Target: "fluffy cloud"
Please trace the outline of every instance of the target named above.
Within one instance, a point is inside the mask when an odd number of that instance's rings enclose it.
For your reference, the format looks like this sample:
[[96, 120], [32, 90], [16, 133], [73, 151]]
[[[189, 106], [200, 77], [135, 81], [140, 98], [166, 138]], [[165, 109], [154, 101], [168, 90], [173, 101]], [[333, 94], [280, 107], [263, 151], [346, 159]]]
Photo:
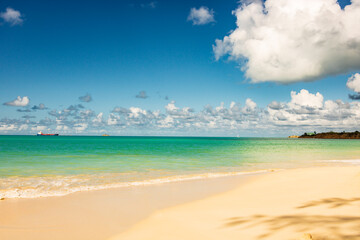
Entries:
[[274, 101], [269, 104], [267, 108], [259, 108], [255, 102], [251, 99], [246, 99], [244, 104], [232, 102], [227, 108], [223, 102], [218, 106], [214, 107], [207, 105], [202, 110], [197, 112], [189, 107], [179, 107], [173, 100], [165, 106], [165, 113], [148, 111], [138, 108], [115, 108], [110, 116], [107, 121], [108, 125], [120, 127], [124, 130], [132, 128], [159, 129], [168, 131], [172, 130], [191, 133], [202, 131], [211, 132], [218, 131], [235, 133], [237, 131], [253, 132], [259, 131], [274, 132], [274, 134], [294, 132], [298, 134], [310, 130], [352, 130], [357, 128], [360, 117], [360, 103], [353, 102], [347, 103], [340, 100], [329, 100], [325, 101], [323, 95], [319, 93], [311, 93], [304, 89], [298, 92], [293, 91], [290, 93], [291, 101], [282, 103]]
[[17, 128], [15, 124], [0, 124], [0, 132], [4, 132], [7, 133], [5, 132], [17, 130]]
[[189, 15], [187, 19], [188, 21], [192, 21], [193, 25], [204, 25], [215, 21], [214, 18], [214, 12], [211, 8], [211, 10], [207, 7], [201, 6], [203, 7], [197, 8], [199, 9], [193, 8], [191, 8]]
[[189, 107], [185, 107], [181, 109], [175, 106], [175, 101], [172, 101], [165, 106], [166, 112], [168, 114], [171, 116], [176, 117], [185, 117], [185, 116], [189, 117], [194, 111], [193, 109]]
[[22, 24], [23, 21], [22, 16], [20, 12], [9, 7], [7, 7], [5, 12], [1, 12], [0, 14], [0, 18], [1, 18], [6, 22], [13, 26], [16, 25]]
[[42, 103], [38, 104], [40, 105], [35, 105], [30, 109], [35, 110], [44, 110], [48, 108]]
[[132, 107], [128, 108], [116, 107], [109, 116], [107, 123], [110, 125], [115, 125], [119, 127], [135, 128], [143, 128], [156, 126], [155, 121], [155, 120], [159, 118], [159, 111], [149, 111], [142, 109], [138, 107]]
[[85, 94], [87, 95], [81, 96], [80, 95], [79, 100], [83, 102], [91, 102], [92, 100], [92, 96], [89, 94]]
[[30, 129], [33, 131], [37, 131], [35, 132], [40, 131], [48, 130], [48, 127], [47, 126], [43, 126], [39, 125], [40, 126], [35, 126]]
[[290, 104], [299, 106], [304, 107], [317, 108], [321, 108], [323, 105], [323, 101], [324, 99], [322, 95], [318, 92], [315, 94], [309, 93], [309, 91], [304, 89], [303, 89], [298, 93], [297, 93], [294, 91], [291, 92], [291, 100]]
[[93, 119], [92, 122], [96, 124], [96, 123], [99, 124], [103, 122], [103, 113], [101, 112], [96, 116], [97, 117]]
[[28, 125], [27, 124], [23, 124], [19, 126], [18, 129], [19, 131], [23, 131], [28, 129]]
[[79, 104], [69, 106], [59, 110], [52, 110], [48, 112], [49, 116], [45, 118], [35, 117], [26, 115], [17, 119], [10, 119], [6, 118], [0, 119], [0, 132], [18, 132], [34, 134], [38, 129], [63, 134], [101, 134], [106, 131], [112, 135], [122, 134], [131, 135], [174, 135], [178, 134], [189, 135], [228, 135], [235, 135], [239, 133], [243, 135], [275, 135], [300, 134], [306, 131], [341, 131], [346, 130], [353, 131], [359, 127], [360, 117], [360, 102], [344, 102], [340, 100], [326, 100], [321, 93], [312, 93], [307, 90], [303, 89], [298, 92], [293, 91], [289, 94], [290, 98], [287, 102], [272, 101], [266, 108], [259, 107], [255, 101], [249, 98], [242, 103], [232, 102], [228, 105], [221, 103], [217, 106], [207, 105], [198, 111], [186, 106], [178, 106], [175, 101], [171, 101], [160, 110], [146, 110], [139, 107], [115, 107], [107, 116], [102, 112], [98, 113]]
[[118, 121], [117, 123], [117, 119], [115, 115], [114, 114], [110, 114], [107, 121], [108, 126], [113, 126], [117, 125]]
[[267, 110], [268, 124], [286, 129], [286, 128], [297, 127], [302, 129], [317, 130], [354, 130], [358, 128], [358, 123], [360, 119], [360, 103], [355, 102], [347, 103], [340, 100], [330, 100], [324, 101], [323, 96], [319, 93], [313, 94], [303, 89], [299, 93], [291, 92], [291, 100], [289, 103], [275, 104], [269, 104]]
[[145, 91], [141, 91], [134, 97], [144, 99], [148, 98], [147, 93]]
[[73, 128], [76, 132], [80, 133], [84, 131], [86, 128], [87, 130], [88, 124], [86, 123], [79, 123], [75, 124]]
[[15, 100], [7, 102], [6, 102], [2, 105], [10, 106], [23, 107], [28, 105], [30, 101], [28, 97], [26, 96], [25, 95], [22, 99], [19, 95]]
[[244, 111], [249, 112], [250, 112], [254, 111], [257, 106], [257, 104], [249, 98], [247, 99], [246, 99]]
[[279, 110], [283, 108], [283, 104], [279, 102], [275, 101], [272, 101], [268, 106], [270, 109]]
[[360, 74], [358, 73], [355, 74], [348, 78], [347, 84], [346, 84], [348, 88], [355, 92], [357, 93], [355, 94], [349, 94], [349, 98], [353, 100], [360, 100]]
[[348, 88], [354, 91], [355, 92], [360, 93], [360, 74], [358, 73], [355, 74], [348, 78], [347, 84], [346, 84]]
[[254, 83], [270, 81], [285, 83], [316, 80], [329, 75], [345, 73], [351, 70], [360, 68], [360, 29], [358, 25], [360, 21], [360, 0], [352, 0], [351, 4], [342, 9], [336, 0], [268, 0], [264, 2], [259, 0], [245, 1], [233, 12], [237, 19], [237, 28], [221, 40], [217, 40], [213, 48], [216, 59], [228, 54], [231, 60], [239, 61], [242, 66], [246, 76]]

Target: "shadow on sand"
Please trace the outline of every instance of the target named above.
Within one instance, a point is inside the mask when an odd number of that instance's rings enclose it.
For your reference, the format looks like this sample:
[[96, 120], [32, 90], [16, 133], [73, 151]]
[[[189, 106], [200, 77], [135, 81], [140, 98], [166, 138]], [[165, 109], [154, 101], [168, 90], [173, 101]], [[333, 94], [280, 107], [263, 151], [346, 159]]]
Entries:
[[303, 208], [314, 207], [322, 205], [328, 205], [329, 208], [336, 208], [351, 204], [355, 202], [360, 201], [360, 198], [352, 198], [348, 199], [340, 198], [326, 198], [328, 199], [324, 199], [317, 201], [312, 201], [305, 204], [296, 208], [300, 209]]
[[[224, 226], [227, 227], [237, 227], [246, 229], [258, 226], [264, 226], [268, 231], [264, 234], [257, 236], [257, 239], [265, 239], [281, 230], [293, 230], [300, 233], [312, 233], [315, 231], [320, 230], [326, 233], [326, 235], [315, 234], [312, 239], [317, 240], [359, 240], [360, 238], [360, 211], [358, 216], [324, 215], [299, 214], [274, 216], [256, 215], [245, 217], [235, 217], [226, 219]], [[343, 199], [341, 198], [329, 198], [316, 201], [312, 201], [296, 208], [296, 209], [300, 209], [325, 205], [329, 208], [335, 208], [348, 205], [358, 201], [360, 201], [360, 198]]]

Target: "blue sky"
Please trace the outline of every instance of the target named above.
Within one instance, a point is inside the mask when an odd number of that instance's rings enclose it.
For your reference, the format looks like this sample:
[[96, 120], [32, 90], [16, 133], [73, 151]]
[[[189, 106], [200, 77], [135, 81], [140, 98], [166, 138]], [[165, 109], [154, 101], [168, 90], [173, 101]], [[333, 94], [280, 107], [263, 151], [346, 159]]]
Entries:
[[[348, 95], [355, 92], [346, 86], [349, 77], [356, 73], [358, 69], [356, 65], [346, 65], [334, 73], [325, 71], [307, 83], [306, 77], [289, 82], [275, 80], [253, 81], [244, 68], [245, 62], [251, 62], [253, 55], [239, 54], [229, 51], [217, 60], [213, 49], [216, 39], [222, 40], [238, 27], [236, 23], [237, 16], [231, 12], [241, 7], [238, 1], [124, 1], [74, 1], [67, 3], [61, 1], [11, 1], [0, 1], [0, 12], [5, 14], [9, 8], [20, 13], [20, 22], [15, 23], [3, 16], [0, 27], [0, 103], [7, 103], [17, 98], [27, 96], [31, 101], [25, 106], [0, 105], [0, 130], [2, 134], [32, 134], [38, 130], [55, 131], [66, 134], [96, 134], [107, 132], [117, 135], [241, 135], [254, 136], [287, 134], [289, 124], [282, 128], [275, 124], [268, 127], [269, 134], [258, 128], [259, 121], [250, 127], [241, 123], [242, 116], [233, 117], [240, 125], [234, 128], [215, 122], [220, 126], [210, 128], [203, 122], [195, 125], [196, 119], [203, 116], [191, 116], [191, 121], [161, 127], [160, 131], [154, 131], [153, 123], [131, 125], [129, 116], [125, 116], [126, 127], [122, 124], [107, 125], [109, 116], [115, 107], [136, 108], [151, 112], [158, 110], [163, 114], [163, 120], [170, 114], [173, 120], [181, 120], [178, 113], [172, 115], [165, 107], [174, 101], [179, 111], [189, 107], [190, 112], [181, 114], [196, 114], [204, 110], [204, 106], [212, 105], [214, 109], [223, 102], [227, 107], [233, 101], [246, 107], [246, 100], [250, 99], [255, 102], [258, 112], [265, 111], [269, 104], [274, 101], [286, 103], [291, 101], [291, 91], [298, 93], [303, 89], [308, 90], [309, 94], [321, 93], [325, 100], [349, 102]], [[188, 19], [191, 9], [199, 10], [201, 6], [208, 11], [213, 20], [202, 24], [194, 24], [196, 19]], [[62, 111], [74, 104], [82, 104], [84, 108], [78, 109], [73, 115], [58, 117], [48, 114], [52, 111]], [[332, 125], [328, 123], [314, 127], [300, 124], [300, 130], [314, 129], [332, 129]], [[47, 109], [28, 112], [18, 112], [41, 103], [45, 105]], [[101, 112], [103, 124], [92, 127], [90, 123]], [[81, 102], [78, 97], [90, 94], [93, 99], [89, 102]], [[88, 119], [76, 117], [86, 110], [92, 111]], [[333, 126], [340, 129], [357, 128], [354, 124], [350, 126], [337, 124]], [[71, 130], [78, 124], [87, 124], [86, 129]], [[136, 98], [140, 91], [145, 91], [147, 98]], [[339, 1], [343, 9], [351, 1]], [[48, 118], [53, 122], [44, 124], [39, 121]], [[202, 120], [209, 124], [212, 120]], [[320, 0], [328, 3], [333, 0]], [[66, 125], [66, 131], [61, 127]]]

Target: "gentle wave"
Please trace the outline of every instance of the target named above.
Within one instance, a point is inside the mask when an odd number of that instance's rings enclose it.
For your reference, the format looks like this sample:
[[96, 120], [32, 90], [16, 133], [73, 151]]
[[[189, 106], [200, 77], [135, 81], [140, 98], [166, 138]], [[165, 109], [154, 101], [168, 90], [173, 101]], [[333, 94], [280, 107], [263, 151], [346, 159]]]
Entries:
[[[240, 172], [214, 173], [207, 173], [192, 175], [182, 175], [158, 178], [129, 182], [121, 182], [104, 184], [94, 185], [82, 185], [72, 186], [74, 183], [79, 184], [86, 182], [86, 178], [80, 178], [75, 176], [69, 177], [42, 177], [22, 178], [12, 177], [14, 178], [5, 178], [1, 179], [2, 184], [10, 186], [5, 189], [0, 189], [0, 198], [34, 198], [43, 197], [62, 196], [77, 192], [99, 190], [115, 188], [138, 186], [145, 186], [150, 185], [184, 181], [232, 176], [249, 175], [277, 171], [280, 169], [266, 169], [268, 170], [263, 170]], [[16, 187], [9, 188], [11, 185]]]
[[360, 159], [351, 159], [347, 160], [319, 160], [319, 162], [335, 163], [339, 163], [352, 164], [360, 164]]

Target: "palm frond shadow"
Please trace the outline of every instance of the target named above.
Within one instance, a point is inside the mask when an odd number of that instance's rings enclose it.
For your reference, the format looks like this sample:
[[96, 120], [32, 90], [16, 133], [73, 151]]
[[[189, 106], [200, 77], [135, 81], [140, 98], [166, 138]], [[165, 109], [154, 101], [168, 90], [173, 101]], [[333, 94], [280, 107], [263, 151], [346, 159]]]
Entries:
[[[277, 216], [255, 215], [247, 217], [233, 217], [225, 220], [224, 227], [237, 227], [241, 229], [246, 229], [258, 226], [263, 226], [267, 229], [266, 233], [257, 236], [257, 239], [265, 239], [279, 231], [288, 229], [292, 229], [297, 232], [302, 233], [311, 233], [320, 229], [324, 232], [329, 233], [325, 236], [317, 235], [313, 236], [313, 240], [333, 240], [337, 239], [358, 240], [360, 239], [360, 212], [359, 216], [331, 215], [311, 215], [303, 214], [283, 215]], [[319, 206], [326, 206], [330, 209], [345, 206], [360, 201], [360, 198], [343, 199], [341, 198], [329, 198], [316, 201], [312, 201], [298, 207], [295, 209], [300, 209]]]

